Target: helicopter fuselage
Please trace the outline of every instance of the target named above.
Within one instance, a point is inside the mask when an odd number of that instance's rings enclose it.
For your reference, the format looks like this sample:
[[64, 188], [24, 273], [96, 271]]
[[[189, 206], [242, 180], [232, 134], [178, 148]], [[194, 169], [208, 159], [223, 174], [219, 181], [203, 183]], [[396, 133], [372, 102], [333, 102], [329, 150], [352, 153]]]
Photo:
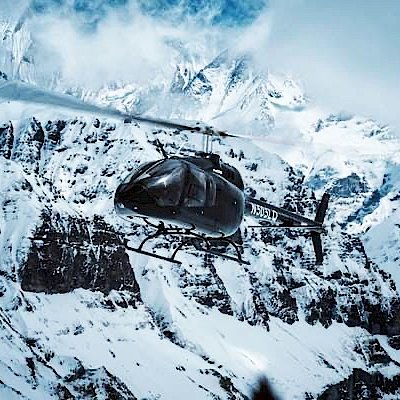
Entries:
[[[143, 164], [135, 171], [130, 174], [117, 188], [114, 201], [117, 214], [129, 218], [142, 217], [153, 218], [163, 222], [179, 226], [189, 227], [209, 237], [231, 236], [237, 231], [242, 221], [245, 208], [245, 199], [240, 175], [235, 176], [235, 169], [231, 170], [225, 168], [215, 169], [215, 160], [198, 157], [189, 157], [183, 158], [173, 157], [167, 159]], [[228, 180], [224, 175], [232, 174], [232, 181]]]

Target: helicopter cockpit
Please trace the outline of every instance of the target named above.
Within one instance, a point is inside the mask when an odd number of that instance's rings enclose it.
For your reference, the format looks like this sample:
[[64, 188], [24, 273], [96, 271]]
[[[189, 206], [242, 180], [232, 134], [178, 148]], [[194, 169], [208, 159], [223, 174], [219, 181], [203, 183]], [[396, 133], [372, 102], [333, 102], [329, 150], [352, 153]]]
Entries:
[[154, 207], [209, 207], [215, 204], [216, 190], [216, 185], [212, 178], [202, 170], [190, 163], [177, 159], [168, 159], [152, 164], [148, 164], [128, 176], [117, 189], [115, 196], [115, 207], [117, 212], [121, 214], [144, 213]]
[[115, 203], [117, 211], [123, 214], [129, 214], [133, 211], [137, 211], [143, 207], [156, 205], [161, 207], [176, 206], [179, 204], [182, 193], [182, 183], [185, 173], [185, 166], [181, 163], [175, 160], [167, 160], [152, 164], [148, 164], [128, 176], [117, 189], [115, 196]]

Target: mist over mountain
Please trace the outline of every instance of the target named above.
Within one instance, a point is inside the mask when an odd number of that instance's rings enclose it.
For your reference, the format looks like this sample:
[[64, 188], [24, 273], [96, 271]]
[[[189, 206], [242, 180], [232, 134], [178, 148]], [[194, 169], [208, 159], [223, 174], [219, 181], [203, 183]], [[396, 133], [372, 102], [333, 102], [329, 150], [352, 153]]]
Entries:
[[395, 0], [389, 0], [383, 8], [374, 1], [366, 1], [361, 5], [341, 0], [324, 5], [315, 0], [264, 1], [256, 0], [243, 2], [231, 1], [144, 1], [26, 0], [4, 1], [0, 19], [7, 21], [10, 15], [14, 22], [10, 29], [17, 30], [23, 25], [27, 26], [34, 37], [36, 70], [47, 76], [62, 72], [69, 82], [79, 81], [79, 86], [99, 87], [107, 81], [120, 80], [144, 82], [159, 74], [154, 71], [161, 65], [163, 70], [172, 63], [170, 56], [175, 53], [168, 44], [172, 42], [186, 43], [192, 49], [200, 47], [206, 59], [211, 59], [227, 48], [236, 53], [250, 55], [256, 68], [289, 75], [302, 82], [308, 96], [322, 107], [337, 113], [344, 111], [362, 115], [399, 127], [396, 108], [400, 99], [397, 89], [400, 60], [398, 49], [400, 45], [396, 16], [400, 14], [399, 3]]
[[[264, 376], [280, 399], [394, 399], [400, 397], [400, 144], [398, 138], [396, 68], [398, 64], [397, 39], [393, 21], [397, 5], [390, 1], [385, 9], [367, 0], [361, 9], [344, 1], [329, 2], [329, 12], [315, 1], [265, 2], [114, 1], [23, 0], [4, 3], [0, 21], [0, 399], [251, 399]], [[248, 135], [249, 139], [216, 139], [213, 150], [241, 173], [248, 194], [314, 219], [322, 193], [331, 194], [323, 235], [324, 263], [317, 266], [310, 236], [292, 232], [260, 232], [249, 228], [251, 220], [245, 220], [240, 232], [243, 256], [251, 265], [242, 265], [192, 248], [177, 253], [182, 264], [172, 264], [132, 252], [125, 245], [136, 246], [152, 231], [139, 221], [133, 224], [118, 217], [114, 210], [114, 191], [127, 174], [142, 163], [161, 158], [153, 141], [160, 139], [169, 154], [191, 154], [202, 147], [202, 137], [79, 111], [65, 103], [63, 107], [52, 106], [46, 94], [63, 93], [96, 105], [162, 118], [203, 121], [228, 132]], [[42, 89], [43, 105], [20, 85], [24, 102], [16, 100], [18, 93], [7, 94], [7, 83], [15, 81]], [[166, 255], [179, 244], [176, 239], [158, 240], [147, 249]]]

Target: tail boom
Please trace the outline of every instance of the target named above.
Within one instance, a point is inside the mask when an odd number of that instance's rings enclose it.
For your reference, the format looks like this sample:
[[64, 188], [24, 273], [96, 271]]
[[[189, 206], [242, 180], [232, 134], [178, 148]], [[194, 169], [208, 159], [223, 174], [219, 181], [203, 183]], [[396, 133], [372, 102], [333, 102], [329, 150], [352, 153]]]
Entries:
[[[246, 198], [245, 209], [245, 214], [257, 218], [258, 220], [272, 223], [272, 225], [249, 226], [254, 228], [269, 229], [288, 229], [310, 231], [316, 258], [316, 264], [322, 264], [323, 260], [323, 251], [322, 247], [321, 234], [324, 230], [323, 225], [329, 201], [329, 194], [325, 193], [322, 198], [320, 203], [317, 209], [316, 216], [314, 220], [270, 204], [263, 201], [251, 198]], [[281, 224], [274, 225], [279, 222]]]

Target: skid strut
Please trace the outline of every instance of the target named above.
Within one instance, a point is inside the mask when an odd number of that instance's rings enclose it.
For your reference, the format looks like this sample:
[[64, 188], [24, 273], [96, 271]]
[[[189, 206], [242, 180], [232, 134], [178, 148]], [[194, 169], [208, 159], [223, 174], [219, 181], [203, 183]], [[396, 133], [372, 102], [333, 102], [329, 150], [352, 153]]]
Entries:
[[[175, 258], [177, 254], [184, 246], [192, 246], [197, 250], [202, 251], [207, 254], [215, 255], [225, 259], [231, 260], [243, 264], [249, 265], [249, 262], [243, 259], [241, 255], [240, 248], [237, 244], [227, 237], [219, 237], [217, 238], [204, 236], [194, 232], [194, 228], [181, 228], [167, 227], [162, 223], [157, 226], [157, 231], [144, 238], [137, 248], [133, 247], [128, 244], [128, 239], [124, 239], [124, 243], [127, 249], [138, 253], [166, 261], [178, 264], [183, 264]], [[168, 236], [176, 236], [184, 238], [178, 245], [169, 257], [160, 255], [154, 252], [145, 251], [144, 248], [145, 244], [160, 237], [166, 237]], [[236, 256], [225, 254], [212, 249], [212, 244], [221, 244], [222, 241], [232, 246], [236, 254]], [[203, 248], [201, 244], [205, 245]]]

